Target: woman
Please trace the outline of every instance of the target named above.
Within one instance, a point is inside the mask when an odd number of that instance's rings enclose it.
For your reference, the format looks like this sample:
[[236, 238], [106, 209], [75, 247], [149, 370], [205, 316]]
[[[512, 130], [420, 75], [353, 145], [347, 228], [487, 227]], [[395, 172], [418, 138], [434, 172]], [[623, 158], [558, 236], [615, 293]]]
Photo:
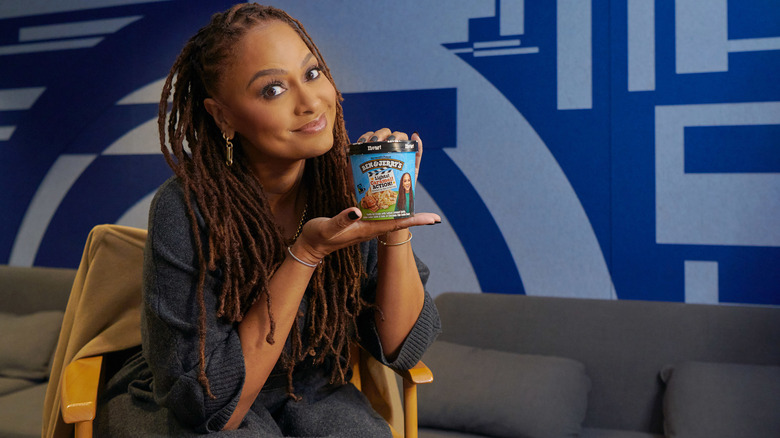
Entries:
[[[360, 221], [360, 210], [356, 208], [346, 155], [347, 138], [340, 103], [341, 97], [320, 54], [299, 22], [278, 9], [243, 3], [217, 15], [185, 45], [166, 81], [160, 103], [159, 122], [163, 153], [176, 175], [160, 188], [151, 206], [145, 261], [141, 352], [129, 359], [109, 383], [97, 421], [98, 432], [107, 436], [181, 436], [216, 431], [234, 436], [390, 436], [389, 428], [348, 380], [349, 343], [358, 340], [375, 358], [394, 368], [412, 367], [439, 332], [439, 315], [422, 285], [429, 271], [412, 254], [409, 227], [440, 222], [438, 215], [422, 213], [408, 219], [389, 221]], [[359, 141], [409, 138], [385, 128], [364, 134]], [[171, 89], [174, 98], [170, 114], [166, 116]]]
[[414, 213], [414, 197], [412, 189], [412, 181], [409, 173], [403, 173], [401, 180], [401, 184], [398, 193], [395, 211], [404, 211]]

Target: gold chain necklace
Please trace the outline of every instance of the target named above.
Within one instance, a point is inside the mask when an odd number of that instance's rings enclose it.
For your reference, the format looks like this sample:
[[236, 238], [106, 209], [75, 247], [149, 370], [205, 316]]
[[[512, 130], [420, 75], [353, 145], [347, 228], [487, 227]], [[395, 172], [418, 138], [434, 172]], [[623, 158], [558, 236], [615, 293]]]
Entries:
[[295, 241], [299, 236], [302, 230], [307, 213], [308, 204], [307, 202], [304, 206], [303, 212], [296, 232], [294, 236], [293, 241]]

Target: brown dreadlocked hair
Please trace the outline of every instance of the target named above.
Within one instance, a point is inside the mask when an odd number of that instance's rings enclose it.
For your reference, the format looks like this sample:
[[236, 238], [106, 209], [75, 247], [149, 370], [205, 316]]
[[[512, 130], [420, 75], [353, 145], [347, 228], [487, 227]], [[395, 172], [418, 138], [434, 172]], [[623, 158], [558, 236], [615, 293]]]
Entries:
[[[270, 315], [270, 329], [266, 341], [274, 344], [275, 326], [268, 287], [269, 279], [284, 259], [287, 242], [275, 222], [261, 184], [250, 169], [237, 137], [233, 166], [226, 166], [223, 135], [203, 104], [204, 99], [211, 97], [227, 66], [235, 61], [233, 49], [249, 29], [259, 24], [275, 20], [285, 23], [296, 31], [318, 61], [327, 79], [335, 84], [322, 56], [301, 24], [280, 9], [252, 4], [237, 4], [225, 12], [218, 13], [186, 43], [167, 76], [159, 105], [158, 123], [162, 149], [166, 160], [182, 183], [198, 256], [197, 301], [199, 305], [199, 381], [209, 396], [213, 398], [205, 371], [206, 310], [204, 298], [204, 286], [207, 271], [222, 271], [222, 287], [218, 294], [217, 316], [238, 323], [254, 303], [263, 296]], [[289, 394], [293, 393], [292, 378], [294, 366], [308, 356], [318, 365], [333, 357], [332, 382], [344, 382], [349, 362], [349, 341], [357, 335], [356, 317], [366, 305], [358, 294], [363, 274], [359, 245], [332, 252], [314, 273], [309, 284], [308, 322], [303, 334], [296, 323], [290, 332], [291, 351], [281, 356], [287, 372]], [[334, 144], [328, 153], [306, 160], [303, 183], [310, 187], [307, 195], [308, 211], [311, 217], [333, 217], [355, 201], [347, 164], [346, 146], [349, 142], [344, 124], [340, 92], [336, 89], [336, 121], [333, 128]], [[201, 240], [195, 212], [192, 205], [193, 197], [206, 223], [208, 231], [207, 247]], [[172, 108], [168, 116], [168, 101], [173, 89]], [[304, 352], [302, 335], [306, 337], [309, 348]]]

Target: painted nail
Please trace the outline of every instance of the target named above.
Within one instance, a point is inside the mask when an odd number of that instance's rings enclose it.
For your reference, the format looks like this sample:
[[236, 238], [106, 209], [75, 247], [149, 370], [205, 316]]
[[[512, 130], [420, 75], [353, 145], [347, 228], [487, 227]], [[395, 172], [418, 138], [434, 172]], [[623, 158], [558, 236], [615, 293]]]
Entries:
[[374, 142], [378, 140], [378, 137], [376, 136], [372, 136], [369, 141]]
[[391, 135], [386, 138], [386, 141], [391, 141], [395, 140], [396, 137], [393, 135]]
[[362, 137], [358, 139], [357, 142], [358, 143], [362, 143], [366, 141], [365, 137]]
[[348, 214], [348, 216], [351, 220], [355, 220], [359, 218], [358, 214], [354, 211], [350, 211]]

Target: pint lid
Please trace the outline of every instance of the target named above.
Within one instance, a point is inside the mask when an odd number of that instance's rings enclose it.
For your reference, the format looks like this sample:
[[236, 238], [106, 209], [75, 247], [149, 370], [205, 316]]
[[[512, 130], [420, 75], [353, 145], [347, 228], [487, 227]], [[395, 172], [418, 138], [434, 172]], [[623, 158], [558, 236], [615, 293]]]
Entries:
[[406, 152], [416, 152], [418, 149], [418, 145], [416, 141], [412, 140], [408, 140], [404, 141], [385, 141], [373, 142], [357, 143], [349, 145], [349, 154], [352, 155], [379, 153]]

